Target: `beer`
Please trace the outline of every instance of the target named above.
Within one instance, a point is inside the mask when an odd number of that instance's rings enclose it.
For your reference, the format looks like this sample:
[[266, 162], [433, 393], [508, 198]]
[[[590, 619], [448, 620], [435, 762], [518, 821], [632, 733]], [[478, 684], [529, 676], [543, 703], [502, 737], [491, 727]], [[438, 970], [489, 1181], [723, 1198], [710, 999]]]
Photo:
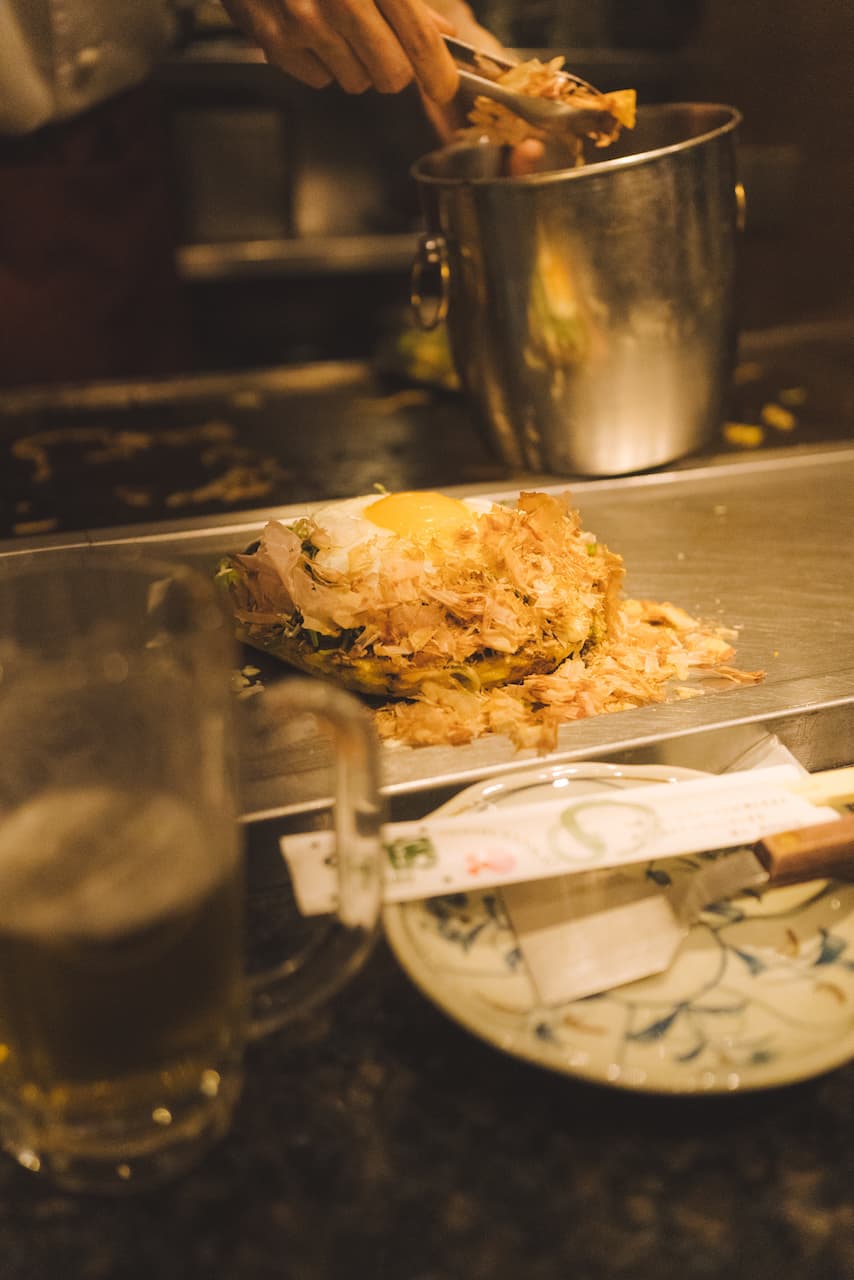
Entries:
[[98, 1155], [107, 1141], [119, 1156], [132, 1157], [135, 1146], [150, 1147], [159, 1130], [190, 1138], [208, 1123], [221, 1090], [236, 1092], [243, 1030], [245, 995], [242, 961], [243, 887], [236, 833], [214, 830], [180, 797], [164, 792], [133, 793], [99, 785], [46, 790], [0, 819], [0, 1103], [9, 1146], [15, 1147], [15, 1110], [39, 1116], [35, 1158]]
[[316, 717], [335, 737], [336, 811], [343, 837], [370, 812], [379, 826], [378, 755], [369, 720], [355, 699], [316, 681], [291, 682], [267, 693], [256, 725], [238, 725], [230, 679], [236, 656], [231, 630], [209, 575], [150, 557], [137, 545], [117, 549], [89, 547], [0, 559], [0, 1012], [0, 1145], [27, 1168], [69, 1190], [116, 1191], [159, 1183], [187, 1169], [229, 1125], [240, 1086], [245, 1040], [283, 1025], [343, 983], [368, 954], [380, 908], [381, 849], [376, 831], [359, 836], [360, 871], [341, 878], [339, 924], [311, 935], [310, 943], [284, 936], [275, 962], [248, 982], [244, 969], [244, 885], [235, 765], [244, 728], [270, 776], [279, 768], [263, 736], [274, 724]]

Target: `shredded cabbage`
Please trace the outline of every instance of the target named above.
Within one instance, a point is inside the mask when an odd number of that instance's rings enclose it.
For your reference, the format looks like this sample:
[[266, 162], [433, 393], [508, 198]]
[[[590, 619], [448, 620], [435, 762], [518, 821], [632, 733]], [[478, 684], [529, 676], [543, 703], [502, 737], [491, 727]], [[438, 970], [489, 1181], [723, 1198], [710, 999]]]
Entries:
[[[507, 70], [489, 77], [507, 88], [533, 96], [571, 103], [575, 106], [595, 108], [611, 116], [611, 126], [586, 134], [596, 147], [605, 147], [615, 141], [623, 128], [634, 128], [636, 116], [636, 94], [634, 90], [620, 90], [608, 93], [601, 93], [579, 84], [563, 69], [564, 57], [558, 56], [544, 64], [536, 58], [519, 63]], [[517, 146], [531, 138], [543, 141], [547, 132], [522, 119], [504, 105], [482, 96], [476, 98], [468, 117], [469, 127], [460, 131], [460, 137], [486, 138], [493, 143]], [[572, 152], [576, 164], [583, 164], [583, 138], [567, 132], [564, 141]], [[484, 66], [484, 73], [489, 74], [489, 68]]]
[[416, 542], [404, 537], [385, 538], [378, 549], [354, 544], [342, 568], [320, 568], [315, 560], [325, 535], [310, 516], [290, 525], [269, 521], [254, 553], [227, 557], [216, 576], [230, 602], [239, 638], [295, 666], [386, 701], [375, 713], [377, 731], [385, 742], [410, 745], [463, 744], [489, 733], [507, 734], [519, 748], [554, 749], [560, 724], [582, 718], [700, 693], [704, 688], [684, 683], [701, 674], [740, 684], [761, 680], [763, 671], [741, 672], [729, 665], [735, 653], [725, 629], [703, 624], [675, 604], [622, 598], [623, 561], [582, 526], [567, 497], [526, 491], [512, 508], [496, 504], [471, 525], [439, 539]]

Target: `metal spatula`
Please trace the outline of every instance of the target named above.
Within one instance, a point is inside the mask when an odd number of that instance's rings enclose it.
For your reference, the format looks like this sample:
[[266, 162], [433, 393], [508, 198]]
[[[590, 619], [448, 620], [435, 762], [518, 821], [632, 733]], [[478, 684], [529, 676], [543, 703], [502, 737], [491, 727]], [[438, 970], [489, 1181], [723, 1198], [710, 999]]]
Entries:
[[[461, 86], [473, 95], [487, 97], [505, 106], [521, 118], [538, 128], [567, 129], [578, 134], [611, 130], [614, 120], [612, 112], [587, 105], [574, 106], [570, 103], [522, 93], [500, 84], [489, 76], [490, 63], [500, 72], [510, 69], [517, 64], [509, 58], [483, 51], [446, 35], [443, 40], [452, 55], [459, 71]], [[568, 80], [591, 95], [601, 96], [600, 91], [581, 78], [571, 73], [562, 71]]]
[[584, 885], [577, 876], [504, 886], [503, 897], [533, 981], [543, 1004], [557, 1004], [600, 993], [668, 969], [687, 933], [704, 908], [746, 891], [805, 882], [816, 878], [850, 878], [854, 872], [854, 818], [853, 814], [839, 820], [767, 837], [752, 846], [720, 857], [668, 891], [626, 887], [622, 902], [613, 885], [590, 876]]

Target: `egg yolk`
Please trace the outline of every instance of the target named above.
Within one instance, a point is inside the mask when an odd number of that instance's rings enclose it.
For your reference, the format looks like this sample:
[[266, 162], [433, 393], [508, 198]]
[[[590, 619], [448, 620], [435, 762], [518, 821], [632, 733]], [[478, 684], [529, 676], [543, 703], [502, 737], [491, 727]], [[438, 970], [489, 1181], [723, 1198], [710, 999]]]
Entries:
[[396, 534], [417, 541], [422, 539], [452, 536], [462, 529], [474, 527], [477, 518], [475, 513], [462, 502], [435, 491], [411, 491], [387, 494], [365, 508], [362, 514], [371, 522]]

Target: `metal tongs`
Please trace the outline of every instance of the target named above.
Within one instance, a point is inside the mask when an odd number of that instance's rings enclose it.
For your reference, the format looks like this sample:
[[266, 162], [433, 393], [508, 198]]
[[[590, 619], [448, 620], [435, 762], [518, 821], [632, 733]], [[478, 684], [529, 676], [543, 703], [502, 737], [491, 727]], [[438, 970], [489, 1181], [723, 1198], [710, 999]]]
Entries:
[[[490, 67], [495, 68], [499, 74], [517, 65], [513, 59], [482, 50], [449, 36], [443, 36], [444, 41], [456, 64], [462, 87], [475, 96], [487, 97], [503, 105], [529, 123], [539, 128], [562, 130], [567, 129], [577, 134], [611, 130], [614, 123], [613, 115], [608, 110], [588, 106], [574, 106], [570, 103], [519, 92], [500, 84], [489, 75]], [[590, 94], [600, 97], [602, 92], [572, 73], [561, 71], [572, 83]]]

